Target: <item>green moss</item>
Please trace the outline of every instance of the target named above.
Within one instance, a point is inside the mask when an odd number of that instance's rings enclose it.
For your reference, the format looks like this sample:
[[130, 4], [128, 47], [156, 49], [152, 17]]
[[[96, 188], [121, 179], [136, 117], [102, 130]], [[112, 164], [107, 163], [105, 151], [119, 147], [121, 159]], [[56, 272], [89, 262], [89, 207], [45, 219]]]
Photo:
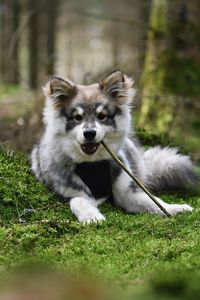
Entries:
[[[0, 233], [0, 259], [1, 271], [16, 266], [28, 260], [39, 261], [56, 264], [60, 268], [67, 267], [75, 271], [80, 269], [92, 273], [117, 284], [125, 289], [133, 289], [135, 280], [146, 280], [151, 273], [160, 269], [165, 270], [172, 268], [185, 271], [198, 268], [200, 261], [200, 240], [199, 236], [200, 216], [200, 211], [196, 210], [192, 213], [185, 213], [173, 218], [163, 218], [149, 214], [135, 215], [128, 214], [108, 203], [102, 206], [101, 210], [106, 217], [106, 221], [101, 224], [93, 224], [86, 226], [79, 224], [71, 214], [68, 205], [59, 203], [57, 198], [51, 193], [30, 174], [30, 167], [27, 159], [23, 156], [17, 155], [10, 151], [0, 149], [0, 176], [1, 180], [0, 191], [1, 204], [0, 209], [1, 224]], [[169, 202], [188, 203], [196, 208], [200, 208], [198, 191], [181, 194], [163, 195], [163, 199]], [[24, 209], [34, 209], [35, 211], [24, 211]], [[23, 219], [24, 223], [18, 223]]]

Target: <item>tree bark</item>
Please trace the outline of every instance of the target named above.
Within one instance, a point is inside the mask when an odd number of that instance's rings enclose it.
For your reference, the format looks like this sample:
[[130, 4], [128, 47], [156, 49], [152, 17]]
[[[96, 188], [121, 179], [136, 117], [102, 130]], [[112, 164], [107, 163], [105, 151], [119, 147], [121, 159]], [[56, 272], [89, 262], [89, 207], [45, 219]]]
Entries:
[[39, 27], [38, 20], [39, 22], [38, 14], [38, 10], [39, 0], [29, 0], [29, 12], [31, 15], [29, 23], [29, 43], [28, 47], [29, 51], [29, 86], [32, 90], [37, 88], [38, 78], [38, 61], [39, 51], [38, 47], [39, 37]]
[[1, 2], [1, 18], [0, 16], [1, 22], [0, 31], [1, 39], [0, 60], [1, 78], [1, 82], [11, 84], [15, 84], [19, 83], [19, 62], [18, 51], [19, 39], [15, 37], [19, 24], [20, 13], [20, 9], [19, 0], [13, 0], [9, 1], [5, 0]]
[[5, 19], [6, 13], [6, 5], [5, 1], [2, 1], [1, 3], [1, 7], [0, 24], [0, 38], [1, 42], [0, 53], [0, 80], [3, 84], [5, 82], [6, 72], [6, 31]]
[[19, 27], [20, 19], [20, 5], [19, 0], [12, 0], [12, 4], [11, 8], [13, 13], [13, 24], [12, 37], [11, 35], [9, 50], [10, 50], [9, 54], [11, 59], [12, 72], [11, 76], [13, 77], [11, 78], [10, 78], [12, 83], [17, 84], [19, 83], [20, 77], [19, 55], [19, 36], [17, 36], [17, 31]]
[[197, 11], [200, 11], [200, 4], [198, 0], [189, 3], [183, 0], [153, 0], [150, 21], [150, 27], [154, 29], [149, 32], [148, 39], [147, 50], [142, 78], [142, 102], [139, 123], [144, 128], [159, 132], [166, 133], [169, 129], [176, 115], [177, 108], [179, 104], [177, 100], [178, 97], [195, 97], [200, 95], [200, 90], [198, 82], [200, 82], [199, 36], [199, 30], [198, 30], [200, 23]]
[[47, 3], [47, 75], [52, 75], [54, 72], [55, 52], [55, 36], [57, 11], [57, 7], [58, 3], [57, 4], [55, 0], [48, 0]]

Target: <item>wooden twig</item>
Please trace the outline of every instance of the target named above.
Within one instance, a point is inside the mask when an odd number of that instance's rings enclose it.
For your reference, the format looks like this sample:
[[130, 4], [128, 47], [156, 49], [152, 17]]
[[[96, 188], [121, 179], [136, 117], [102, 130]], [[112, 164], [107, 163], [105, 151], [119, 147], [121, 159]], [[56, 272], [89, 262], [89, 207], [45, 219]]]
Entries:
[[169, 218], [171, 216], [169, 212], [160, 204], [156, 198], [143, 184], [143, 183], [130, 172], [123, 163], [113, 152], [105, 143], [104, 141], [101, 141], [101, 143], [106, 150], [111, 156], [123, 169], [133, 180], [151, 199]]

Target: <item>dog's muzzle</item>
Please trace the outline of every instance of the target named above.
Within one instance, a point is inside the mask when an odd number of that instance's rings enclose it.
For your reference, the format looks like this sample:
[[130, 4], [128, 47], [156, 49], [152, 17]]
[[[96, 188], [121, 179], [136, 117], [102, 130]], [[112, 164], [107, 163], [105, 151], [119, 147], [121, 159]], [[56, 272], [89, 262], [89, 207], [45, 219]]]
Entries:
[[81, 147], [84, 153], [89, 154], [87, 155], [91, 155], [94, 154], [97, 150], [100, 144], [101, 143], [96, 143], [95, 140], [96, 134], [96, 130], [92, 129], [88, 129], [84, 130], [83, 134], [85, 139], [85, 143], [81, 145]]

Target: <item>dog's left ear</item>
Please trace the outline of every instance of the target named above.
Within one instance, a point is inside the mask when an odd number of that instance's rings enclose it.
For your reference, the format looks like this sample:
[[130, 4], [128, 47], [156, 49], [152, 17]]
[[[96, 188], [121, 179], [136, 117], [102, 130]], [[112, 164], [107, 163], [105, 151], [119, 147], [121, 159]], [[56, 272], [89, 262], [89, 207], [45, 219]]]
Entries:
[[99, 83], [100, 89], [107, 95], [112, 99], [117, 101], [119, 105], [120, 104], [122, 105], [125, 104], [130, 104], [132, 101], [135, 91], [132, 86], [133, 86], [133, 80], [126, 75], [124, 74], [120, 71], [116, 71], [112, 73]]

